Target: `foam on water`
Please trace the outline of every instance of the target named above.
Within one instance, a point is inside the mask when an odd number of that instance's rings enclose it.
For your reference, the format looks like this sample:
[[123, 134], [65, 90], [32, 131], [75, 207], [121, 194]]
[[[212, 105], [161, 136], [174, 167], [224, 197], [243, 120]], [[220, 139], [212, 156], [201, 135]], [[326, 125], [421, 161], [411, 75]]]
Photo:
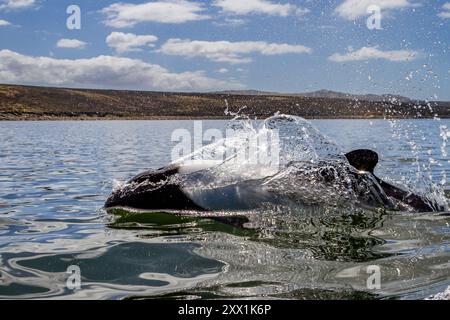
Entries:
[[447, 289], [442, 292], [432, 296], [424, 300], [450, 300], [450, 285]]

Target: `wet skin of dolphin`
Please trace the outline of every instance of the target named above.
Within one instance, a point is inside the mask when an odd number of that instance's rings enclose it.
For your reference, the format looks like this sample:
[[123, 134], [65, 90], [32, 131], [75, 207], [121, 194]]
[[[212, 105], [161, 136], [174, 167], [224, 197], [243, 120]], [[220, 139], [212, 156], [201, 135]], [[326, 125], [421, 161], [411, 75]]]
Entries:
[[[242, 183], [211, 190], [190, 190], [184, 189], [179, 185], [170, 182], [166, 183], [173, 176], [187, 170], [177, 165], [172, 165], [158, 170], [145, 172], [131, 179], [124, 188], [113, 193], [106, 201], [105, 208], [122, 207], [149, 210], [182, 210], [207, 211], [230, 210], [248, 210], [257, 208], [262, 203], [277, 203], [278, 199], [276, 195], [260, 187], [261, 181], [257, 180], [246, 181]], [[383, 205], [389, 206], [387, 197], [395, 199], [419, 212], [433, 212], [445, 210], [437, 205], [419, 196], [396, 187], [376, 177], [373, 172], [378, 162], [378, 154], [370, 150], [356, 150], [346, 154], [349, 164], [363, 173], [355, 175], [357, 179], [362, 179], [368, 174], [374, 178], [382, 189], [381, 195], [384, 191]], [[194, 172], [203, 168], [192, 168], [187, 171]]]
[[379, 159], [377, 153], [372, 150], [356, 150], [346, 154], [346, 157], [352, 166], [359, 170], [369, 172], [376, 180], [387, 196], [397, 200], [411, 207], [419, 212], [435, 212], [444, 211], [445, 208], [442, 208], [438, 205], [420, 196], [410, 192], [405, 191], [382, 180], [375, 175], [374, 171]]

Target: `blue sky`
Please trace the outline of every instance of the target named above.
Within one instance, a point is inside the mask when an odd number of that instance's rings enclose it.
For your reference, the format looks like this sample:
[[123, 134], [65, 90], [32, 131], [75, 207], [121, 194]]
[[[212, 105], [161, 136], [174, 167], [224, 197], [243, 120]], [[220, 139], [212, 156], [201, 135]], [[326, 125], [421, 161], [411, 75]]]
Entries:
[[[283, 92], [303, 92], [324, 89], [354, 93], [393, 93], [421, 99], [450, 100], [450, 2], [426, 0], [316, 0], [293, 1], [281, 0], [217, 0], [205, 1], [173, 0], [147, 1], [71, 0], [0, 0], [0, 83], [8, 83], [71, 87], [157, 90], [168, 91], [207, 91], [231, 89], [252, 89]], [[81, 10], [81, 30], [69, 30], [66, 25], [68, 5], [78, 5]], [[368, 29], [367, 24], [369, 5], [376, 5], [381, 11], [381, 29]]]

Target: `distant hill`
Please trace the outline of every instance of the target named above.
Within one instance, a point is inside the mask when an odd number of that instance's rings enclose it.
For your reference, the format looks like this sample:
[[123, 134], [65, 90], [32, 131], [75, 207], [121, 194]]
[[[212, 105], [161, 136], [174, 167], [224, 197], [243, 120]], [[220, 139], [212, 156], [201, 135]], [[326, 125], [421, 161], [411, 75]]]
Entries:
[[392, 99], [381, 96], [366, 95], [354, 99], [349, 95], [324, 90], [302, 95], [289, 95], [256, 91], [238, 91], [214, 93], [183, 93], [105, 90], [97, 90], [0, 85], [0, 120], [83, 119], [197, 119], [230, 118], [224, 113], [226, 100], [231, 110], [235, 112], [245, 107], [242, 113], [252, 117], [265, 118], [277, 112], [309, 118], [430, 118], [436, 115], [442, 118], [450, 118], [450, 102], [435, 102], [428, 104], [403, 98]]
[[383, 95], [367, 94], [360, 95], [344, 93], [327, 90], [320, 90], [318, 91], [301, 94], [302, 95], [308, 97], [334, 98], [345, 99], [357, 100], [368, 101], [378, 101], [397, 102], [395, 101], [402, 102], [411, 102], [412, 100], [406, 97], [401, 96], [397, 95], [387, 94]]
[[254, 90], [226, 90], [228, 91], [223, 91], [209, 92], [212, 94], [217, 94], [236, 95], [288, 95], [275, 92], [262, 91]]
[[340, 99], [346, 99], [368, 101], [390, 101], [409, 102], [413, 101], [412, 99], [405, 97], [397, 95], [387, 94], [383, 95], [367, 94], [361, 94], [361, 95], [345, 93], [328, 90], [322, 90], [317, 91], [304, 93], [284, 93], [272, 92], [253, 90], [237, 90], [227, 91], [213, 92], [219, 94], [246, 95], [267, 95], [290, 96], [298, 96], [319, 98]]

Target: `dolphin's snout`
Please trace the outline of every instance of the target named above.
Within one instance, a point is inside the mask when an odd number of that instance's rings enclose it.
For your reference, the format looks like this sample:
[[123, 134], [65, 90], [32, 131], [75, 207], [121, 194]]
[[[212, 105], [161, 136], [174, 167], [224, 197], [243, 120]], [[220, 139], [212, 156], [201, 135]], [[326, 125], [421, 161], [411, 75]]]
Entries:
[[113, 191], [107, 199], [104, 206], [105, 208], [109, 208], [123, 206], [127, 204], [127, 199], [126, 195], [127, 193], [122, 189], [118, 190]]
[[104, 206], [105, 208], [109, 208], [114, 207], [119, 205], [119, 201], [117, 201], [117, 198], [116, 193], [112, 193], [107, 199]]

